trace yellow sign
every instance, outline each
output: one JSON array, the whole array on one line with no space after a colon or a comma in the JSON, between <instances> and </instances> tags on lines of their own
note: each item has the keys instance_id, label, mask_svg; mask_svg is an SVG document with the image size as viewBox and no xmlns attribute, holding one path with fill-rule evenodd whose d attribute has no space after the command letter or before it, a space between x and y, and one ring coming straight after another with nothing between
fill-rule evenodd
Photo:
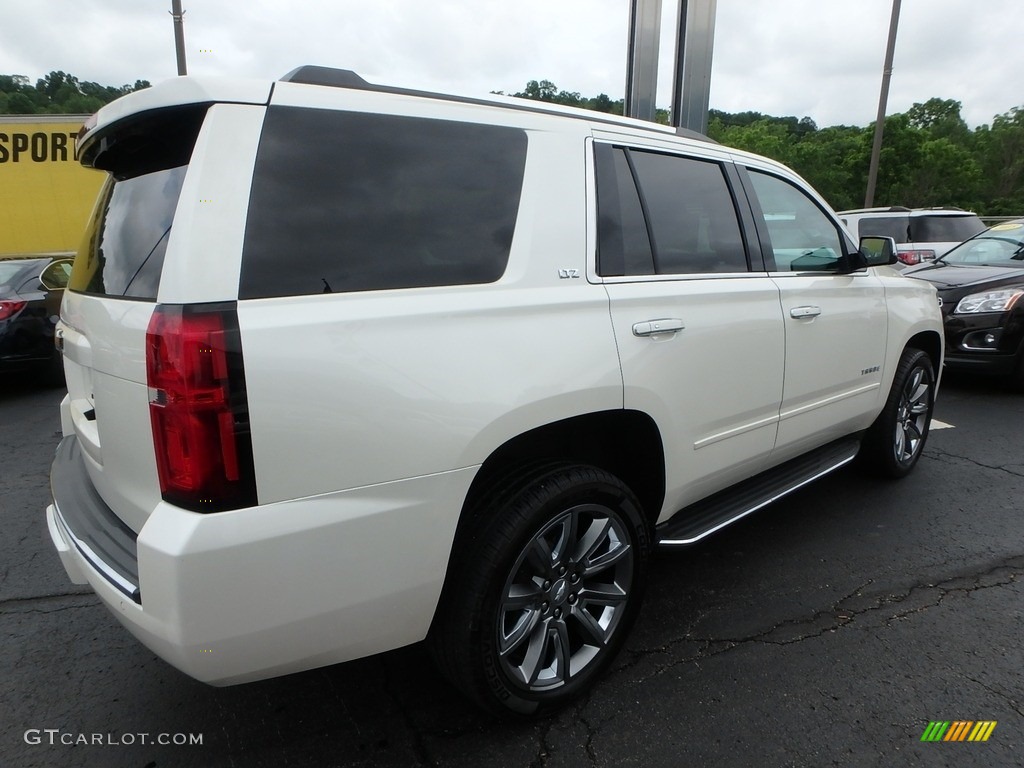
<instances>
[{"instance_id":1,"label":"yellow sign","mask_svg":"<svg viewBox=\"0 0 1024 768\"><path fill-rule=\"evenodd\" d=\"M43 115L21 116L0 115L0 254L70 251L77 249L90 213L106 174L82 167L75 158L75 139L85 116Z\"/></svg>"}]
</instances>

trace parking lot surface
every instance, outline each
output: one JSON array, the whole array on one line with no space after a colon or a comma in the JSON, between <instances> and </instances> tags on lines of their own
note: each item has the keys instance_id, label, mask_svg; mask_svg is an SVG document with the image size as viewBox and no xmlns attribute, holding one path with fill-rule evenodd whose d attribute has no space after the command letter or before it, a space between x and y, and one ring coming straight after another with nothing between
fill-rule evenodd
<instances>
[{"instance_id":1,"label":"parking lot surface","mask_svg":"<svg viewBox=\"0 0 1024 768\"><path fill-rule=\"evenodd\" d=\"M345 665L219 690L192 681L152 655L129 635L87 589L70 585L49 540L43 512L48 500L48 468L59 437L59 390L0 383L0 670L0 766L544 766L1021 765L1024 758L1024 398L983 380L947 379L934 414L947 428L934 430L918 468L900 483L866 479L852 468L835 473L690 549L659 553L642 614L623 653L592 695L550 719L529 723L498 723L468 706L437 674L419 645ZM921 742L930 721L996 721L996 728L984 743Z\"/></svg>"}]
</instances>

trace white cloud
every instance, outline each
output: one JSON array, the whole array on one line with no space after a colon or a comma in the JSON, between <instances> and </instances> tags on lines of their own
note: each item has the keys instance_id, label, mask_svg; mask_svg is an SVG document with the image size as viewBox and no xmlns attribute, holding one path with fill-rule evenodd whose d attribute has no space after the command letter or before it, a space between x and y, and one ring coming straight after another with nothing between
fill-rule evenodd
<instances>
[{"instance_id":1,"label":"white cloud","mask_svg":"<svg viewBox=\"0 0 1024 768\"><path fill-rule=\"evenodd\" d=\"M435 90L480 94L491 90L517 91L531 79L550 79L562 88L590 96L602 92L618 99L623 93L629 0L519 0L499 3L476 0L309 0L305 2L184 0L187 57L191 74L276 78L300 64L312 63L352 69L372 80ZM713 107L730 111L752 110L777 115L811 116L820 126L842 123L866 126L874 120L892 0L840 3L833 0L719 0L711 97ZM1017 0L989 0L968 5L957 0L909 0L903 2L889 103L890 114L934 96L962 101L964 118L974 126L1021 103L1015 76L1024 69L1024 46L1019 45ZM34 0L30 12L15 12L9 0L0 30L0 74L23 74L34 80L55 69L110 86L176 75L170 0ZM659 104L669 106L675 1L665 0Z\"/></svg>"}]
</instances>

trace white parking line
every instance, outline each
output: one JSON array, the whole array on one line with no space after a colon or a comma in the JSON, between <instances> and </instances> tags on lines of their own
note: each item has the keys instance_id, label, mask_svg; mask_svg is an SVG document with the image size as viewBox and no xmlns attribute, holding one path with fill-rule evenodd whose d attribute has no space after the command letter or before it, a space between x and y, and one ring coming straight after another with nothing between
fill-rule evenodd
<instances>
[{"instance_id":1,"label":"white parking line","mask_svg":"<svg viewBox=\"0 0 1024 768\"><path fill-rule=\"evenodd\" d=\"M930 430L950 429L955 428L955 425L949 424L936 419L932 419L930 423Z\"/></svg>"}]
</instances>

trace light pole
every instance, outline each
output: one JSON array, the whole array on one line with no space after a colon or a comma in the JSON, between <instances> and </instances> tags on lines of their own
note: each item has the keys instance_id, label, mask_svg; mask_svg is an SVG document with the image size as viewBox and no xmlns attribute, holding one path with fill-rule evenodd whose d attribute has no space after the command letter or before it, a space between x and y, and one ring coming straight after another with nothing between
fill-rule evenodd
<instances>
[{"instance_id":1,"label":"light pole","mask_svg":"<svg viewBox=\"0 0 1024 768\"><path fill-rule=\"evenodd\" d=\"M886 51L877 117L873 142L864 207L868 208L873 205L879 165L881 147L883 138L885 114L892 68L901 0L893 0L893 5Z\"/></svg>"},{"instance_id":2,"label":"light pole","mask_svg":"<svg viewBox=\"0 0 1024 768\"><path fill-rule=\"evenodd\" d=\"M174 24L174 33L178 75L183 76L187 75L184 41L183 24L183 18L184 12L181 7L181 0L172 0L172 9L170 13L172 16Z\"/></svg>"}]
</instances>

